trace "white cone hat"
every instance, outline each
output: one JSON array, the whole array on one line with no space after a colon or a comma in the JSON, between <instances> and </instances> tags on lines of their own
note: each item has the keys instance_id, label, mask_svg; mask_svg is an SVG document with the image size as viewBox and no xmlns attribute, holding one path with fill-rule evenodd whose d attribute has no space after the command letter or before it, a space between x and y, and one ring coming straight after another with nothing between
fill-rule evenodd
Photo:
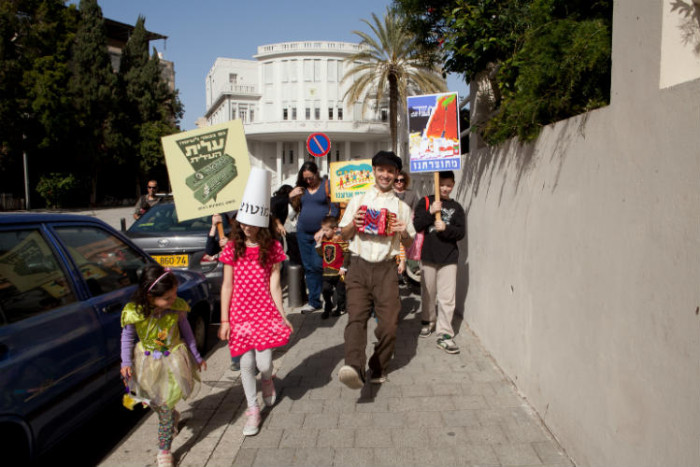
<instances>
[{"instance_id":1,"label":"white cone hat","mask_svg":"<svg viewBox=\"0 0 700 467\"><path fill-rule=\"evenodd\" d=\"M269 227L271 184L271 175L267 170L252 166L244 192L239 210L236 216L237 221L244 224L265 228Z\"/></svg>"}]
</instances>

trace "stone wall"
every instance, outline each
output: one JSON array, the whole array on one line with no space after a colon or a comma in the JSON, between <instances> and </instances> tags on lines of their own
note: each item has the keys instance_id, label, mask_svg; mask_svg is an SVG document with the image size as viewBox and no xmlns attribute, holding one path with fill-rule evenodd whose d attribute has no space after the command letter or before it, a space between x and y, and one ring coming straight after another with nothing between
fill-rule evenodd
<instances>
[{"instance_id":1,"label":"stone wall","mask_svg":"<svg viewBox=\"0 0 700 467\"><path fill-rule=\"evenodd\" d=\"M467 323L543 419L578 465L700 465L700 80L696 77L668 86L669 79L661 80L662 38L681 33L662 18L680 1L693 6L692 0L620 0L614 4L613 71L610 106L546 127L535 144L521 145L516 142L469 153L454 196L467 208L467 236L461 245L459 303ZM700 61L689 65L700 70Z\"/></svg>"}]
</instances>

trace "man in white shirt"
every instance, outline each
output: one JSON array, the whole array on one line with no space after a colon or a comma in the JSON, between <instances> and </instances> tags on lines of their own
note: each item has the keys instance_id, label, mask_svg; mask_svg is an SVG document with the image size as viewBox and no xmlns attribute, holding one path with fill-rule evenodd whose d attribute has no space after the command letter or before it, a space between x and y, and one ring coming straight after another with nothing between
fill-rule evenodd
<instances>
[{"instance_id":1,"label":"man in white shirt","mask_svg":"<svg viewBox=\"0 0 700 467\"><path fill-rule=\"evenodd\" d=\"M402 160L392 152L380 151L372 159L375 184L364 194L351 199L339 224L343 238L348 241L352 259L350 267L346 275L346 293L348 320L345 330L345 365L339 370L339 380L351 388L359 389L364 385L365 379L367 324L373 304L378 323L375 332L378 341L368 363L372 383L383 383L386 379L387 366L393 355L400 307L396 257L399 253L399 242L408 250L416 233L411 220L411 208L397 197L393 190L394 180L402 168Z\"/></svg>"}]
</instances>

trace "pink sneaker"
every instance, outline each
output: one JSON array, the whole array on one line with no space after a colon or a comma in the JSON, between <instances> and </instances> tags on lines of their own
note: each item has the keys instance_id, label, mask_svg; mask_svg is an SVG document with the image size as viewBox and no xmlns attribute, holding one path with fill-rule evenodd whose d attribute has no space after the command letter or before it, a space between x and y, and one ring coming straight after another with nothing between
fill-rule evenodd
<instances>
[{"instance_id":1,"label":"pink sneaker","mask_svg":"<svg viewBox=\"0 0 700 467\"><path fill-rule=\"evenodd\" d=\"M276 393L273 379L272 376L269 380L261 379L262 387L262 391L263 401L265 406L270 407L275 404L276 398Z\"/></svg>"},{"instance_id":2,"label":"pink sneaker","mask_svg":"<svg viewBox=\"0 0 700 467\"><path fill-rule=\"evenodd\" d=\"M243 436L252 436L256 435L259 431L259 426L261 422L260 408L256 406L248 409L245 413L248 418L244 426L243 431Z\"/></svg>"}]
</instances>

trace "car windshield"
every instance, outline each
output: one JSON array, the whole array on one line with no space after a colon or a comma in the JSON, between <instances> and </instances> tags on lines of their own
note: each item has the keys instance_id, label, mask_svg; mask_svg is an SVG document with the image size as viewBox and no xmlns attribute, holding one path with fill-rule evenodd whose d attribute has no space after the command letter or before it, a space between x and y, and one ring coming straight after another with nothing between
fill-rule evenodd
<instances>
[{"instance_id":1,"label":"car windshield","mask_svg":"<svg viewBox=\"0 0 700 467\"><path fill-rule=\"evenodd\" d=\"M211 227L211 216L206 216L199 218L178 222L174 203L159 203L152 207L129 228L127 232L134 233L192 233L207 232ZM226 216L222 216L225 229L227 227Z\"/></svg>"}]
</instances>

